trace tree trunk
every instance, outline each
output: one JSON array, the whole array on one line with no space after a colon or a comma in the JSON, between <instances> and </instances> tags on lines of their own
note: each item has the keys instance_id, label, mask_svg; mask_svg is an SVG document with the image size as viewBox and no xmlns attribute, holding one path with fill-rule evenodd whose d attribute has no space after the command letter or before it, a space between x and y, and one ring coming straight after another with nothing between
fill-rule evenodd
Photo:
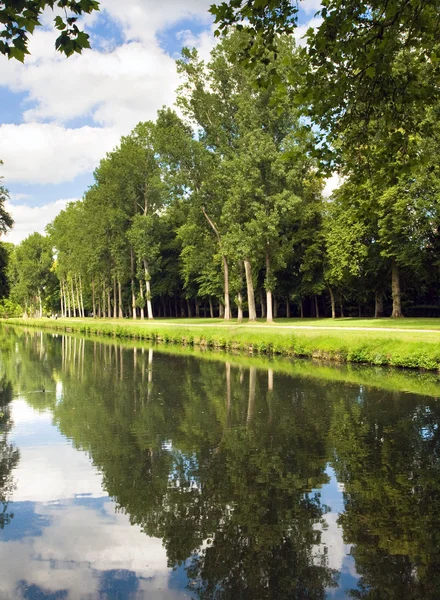
<instances>
[{"instance_id":1,"label":"tree trunk","mask_svg":"<svg viewBox=\"0 0 440 600\"><path fill-rule=\"evenodd\" d=\"M249 321L256 321L256 308L255 303L254 290L252 276L252 271L250 263L248 260L244 260L245 273L247 289L248 305L249 317Z\"/></svg>"},{"instance_id":2,"label":"tree trunk","mask_svg":"<svg viewBox=\"0 0 440 600\"><path fill-rule=\"evenodd\" d=\"M242 322L243 320L243 310L242 306L243 304L243 300L241 291L239 291L237 297L238 316L237 318L238 322Z\"/></svg>"},{"instance_id":3,"label":"tree trunk","mask_svg":"<svg viewBox=\"0 0 440 600\"><path fill-rule=\"evenodd\" d=\"M76 275L75 276L75 285L77 297L78 316L81 317L81 308L79 292L78 281Z\"/></svg>"},{"instance_id":4,"label":"tree trunk","mask_svg":"<svg viewBox=\"0 0 440 600\"><path fill-rule=\"evenodd\" d=\"M80 293L80 297L81 307L82 317L85 318L84 303L83 294L82 281L81 274L79 277Z\"/></svg>"},{"instance_id":5,"label":"tree trunk","mask_svg":"<svg viewBox=\"0 0 440 600\"><path fill-rule=\"evenodd\" d=\"M344 318L344 310L342 294L339 295L340 312L341 318Z\"/></svg>"},{"instance_id":6,"label":"tree trunk","mask_svg":"<svg viewBox=\"0 0 440 600\"><path fill-rule=\"evenodd\" d=\"M266 289L266 309L267 311L266 322L270 323L273 322L273 302L272 291L268 289Z\"/></svg>"},{"instance_id":7,"label":"tree trunk","mask_svg":"<svg viewBox=\"0 0 440 600\"><path fill-rule=\"evenodd\" d=\"M229 293L229 273L227 260L225 255L222 255L223 270L224 276L224 303L225 307L224 314L224 320L231 320L230 302ZM202 206L202 211L206 219L210 226L213 230L218 242L219 248L221 248L221 240L219 232L215 224L208 215L205 209Z\"/></svg>"},{"instance_id":8,"label":"tree trunk","mask_svg":"<svg viewBox=\"0 0 440 600\"><path fill-rule=\"evenodd\" d=\"M314 295L315 309L315 317L318 318L320 317L319 310L318 298L316 294Z\"/></svg>"},{"instance_id":9,"label":"tree trunk","mask_svg":"<svg viewBox=\"0 0 440 600\"><path fill-rule=\"evenodd\" d=\"M178 303L177 296L175 293L174 298L174 305L175 317L178 318Z\"/></svg>"},{"instance_id":10,"label":"tree trunk","mask_svg":"<svg viewBox=\"0 0 440 600\"><path fill-rule=\"evenodd\" d=\"M188 318L192 318L192 313L191 304L189 299L186 299L187 306L187 310Z\"/></svg>"},{"instance_id":11,"label":"tree trunk","mask_svg":"<svg viewBox=\"0 0 440 600\"><path fill-rule=\"evenodd\" d=\"M134 256L133 249L134 248L130 247L130 256L131 278L131 288L132 310L132 318L135 320L137 317L136 298L135 289L134 272L135 274L134 265Z\"/></svg>"},{"instance_id":12,"label":"tree trunk","mask_svg":"<svg viewBox=\"0 0 440 600\"><path fill-rule=\"evenodd\" d=\"M108 318L111 318L111 294L110 285L107 289L107 301L108 311L107 309Z\"/></svg>"},{"instance_id":13,"label":"tree trunk","mask_svg":"<svg viewBox=\"0 0 440 600\"><path fill-rule=\"evenodd\" d=\"M153 319L153 311L151 299L151 293L150 276L148 264L147 263L145 259L144 262L145 279L146 291L147 314L148 319Z\"/></svg>"},{"instance_id":14,"label":"tree trunk","mask_svg":"<svg viewBox=\"0 0 440 600\"><path fill-rule=\"evenodd\" d=\"M383 300L383 294L380 292L376 292L375 297L375 313L374 318L379 318L383 317L384 313Z\"/></svg>"},{"instance_id":15,"label":"tree trunk","mask_svg":"<svg viewBox=\"0 0 440 600\"><path fill-rule=\"evenodd\" d=\"M194 299L195 305L195 310L196 318L200 318L200 312L199 303L197 297Z\"/></svg>"},{"instance_id":16,"label":"tree trunk","mask_svg":"<svg viewBox=\"0 0 440 600\"><path fill-rule=\"evenodd\" d=\"M213 297L209 296L209 304L210 314L210 318L214 318L214 310L213 305L212 298Z\"/></svg>"},{"instance_id":17,"label":"tree trunk","mask_svg":"<svg viewBox=\"0 0 440 600\"><path fill-rule=\"evenodd\" d=\"M273 322L273 304L272 291L270 288L271 267L270 260L269 252L266 250L266 299L267 315L266 322Z\"/></svg>"},{"instance_id":18,"label":"tree trunk","mask_svg":"<svg viewBox=\"0 0 440 600\"><path fill-rule=\"evenodd\" d=\"M287 295L286 298L286 318L290 319L291 318L290 305L289 297Z\"/></svg>"},{"instance_id":19,"label":"tree trunk","mask_svg":"<svg viewBox=\"0 0 440 600\"><path fill-rule=\"evenodd\" d=\"M42 302L41 293L40 289L38 289L38 293L39 309L39 317L41 318L43 317L43 313Z\"/></svg>"},{"instance_id":20,"label":"tree trunk","mask_svg":"<svg viewBox=\"0 0 440 600\"><path fill-rule=\"evenodd\" d=\"M143 320L144 320L145 316L144 307L142 302L141 301L142 306L140 308L140 319ZM140 281L140 297L142 301L144 298L144 294L143 285L142 281Z\"/></svg>"},{"instance_id":21,"label":"tree trunk","mask_svg":"<svg viewBox=\"0 0 440 600\"><path fill-rule=\"evenodd\" d=\"M122 295L122 289L120 280L118 278L118 291L119 309L119 318L121 319L123 318L123 314Z\"/></svg>"},{"instance_id":22,"label":"tree trunk","mask_svg":"<svg viewBox=\"0 0 440 600\"><path fill-rule=\"evenodd\" d=\"M303 299L304 298L300 297L300 318L304 318L304 310Z\"/></svg>"},{"instance_id":23,"label":"tree trunk","mask_svg":"<svg viewBox=\"0 0 440 600\"><path fill-rule=\"evenodd\" d=\"M226 256L222 256L223 265L224 279L224 320L231 320L230 298L229 289L229 273L228 264Z\"/></svg>"},{"instance_id":24,"label":"tree trunk","mask_svg":"<svg viewBox=\"0 0 440 600\"><path fill-rule=\"evenodd\" d=\"M118 314L117 309L117 302L116 283L116 279L117 278L113 277L113 318L116 319Z\"/></svg>"},{"instance_id":25,"label":"tree trunk","mask_svg":"<svg viewBox=\"0 0 440 600\"><path fill-rule=\"evenodd\" d=\"M403 317L401 306L401 297L400 278L400 274L399 267L394 259L392 259L392 299L393 303L392 318L399 318Z\"/></svg>"},{"instance_id":26,"label":"tree trunk","mask_svg":"<svg viewBox=\"0 0 440 600\"><path fill-rule=\"evenodd\" d=\"M61 280L60 282L60 306L61 316L64 317L64 305L63 290L63 286Z\"/></svg>"},{"instance_id":27,"label":"tree trunk","mask_svg":"<svg viewBox=\"0 0 440 600\"><path fill-rule=\"evenodd\" d=\"M106 304L106 288L105 283L103 280L102 287L102 315L104 319L107 317Z\"/></svg>"},{"instance_id":28,"label":"tree trunk","mask_svg":"<svg viewBox=\"0 0 440 600\"><path fill-rule=\"evenodd\" d=\"M334 293L331 287L329 286L328 285L329 295L330 293L331 307L332 319L335 319L336 317L336 310Z\"/></svg>"},{"instance_id":29,"label":"tree trunk","mask_svg":"<svg viewBox=\"0 0 440 600\"><path fill-rule=\"evenodd\" d=\"M95 293L95 283L93 279L92 284L92 302L93 318L96 318L96 312Z\"/></svg>"},{"instance_id":30,"label":"tree trunk","mask_svg":"<svg viewBox=\"0 0 440 600\"><path fill-rule=\"evenodd\" d=\"M72 301L72 316L74 317L76 316L75 299L73 283L73 279L71 279L71 283Z\"/></svg>"},{"instance_id":31,"label":"tree trunk","mask_svg":"<svg viewBox=\"0 0 440 600\"><path fill-rule=\"evenodd\" d=\"M261 318L265 318L266 316L266 311L263 294L261 290L260 293L260 300L261 314Z\"/></svg>"},{"instance_id":32,"label":"tree trunk","mask_svg":"<svg viewBox=\"0 0 440 600\"><path fill-rule=\"evenodd\" d=\"M180 314L181 318L185 318L185 309L184 302L183 298L180 298Z\"/></svg>"},{"instance_id":33,"label":"tree trunk","mask_svg":"<svg viewBox=\"0 0 440 600\"><path fill-rule=\"evenodd\" d=\"M219 302L219 318L224 318L224 306L222 302Z\"/></svg>"}]
</instances>

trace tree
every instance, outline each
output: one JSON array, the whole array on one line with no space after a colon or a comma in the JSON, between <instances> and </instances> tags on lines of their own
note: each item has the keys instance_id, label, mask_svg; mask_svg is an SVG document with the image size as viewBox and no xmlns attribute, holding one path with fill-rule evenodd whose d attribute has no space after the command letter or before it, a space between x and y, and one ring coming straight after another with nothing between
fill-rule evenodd
<instances>
[{"instance_id":1,"label":"tree","mask_svg":"<svg viewBox=\"0 0 440 600\"><path fill-rule=\"evenodd\" d=\"M8 190L4 187L3 180L3 176L0 176L0 235L8 232L13 226L14 222L11 215L6 210L4 205L9 199L9 194ZM0 165L4 164L0 159Z\"/></svg>"},{"instance_id":2,"label":"tree","mask_svg":"<svg viewBox=\"0 0 440 600\"><path fill-rule=\"evenodd\" d=\"M440 497L439 476L440 469L438 424L440 416L436 399L420 395L387 393L363 386L354 401L347 396L335 398L332 431L335 449L333 463L338 479L344 486L344 510L338 520L343 530L345 543L350 544L359 577L357 588L349 591L348 596L362 600L384 598L395 600L403 597L415 600L436 600L440 586L438 540L436 533L439 525L438 501Z\"/></svg>"},{"instance_id":3,"label":"tree","mask_svg":"<svg viewBox=\"0 0 440 600\"><path fill-rule=\"evenodd\" d=\"M83 49L90 48L89 35L80 29L76 24L79 16L99 10L99 2L95 0L5 0L0 6L0 53L22 62L29 53L28 46L28 37L33 34L36 27L41 25L40 18L46 7L61 13L56 15L54 19L55 28L61 32L55 42L56 49L68 56L76 52L81 53Z\"/></svg>"},{"instance_id":4,"label":"tree","mask_svg":"<svg viewBox=\"0 0 440 600\"><path fill-rule=\"evenodd\" d=\"M53 263L52 246L49 238L37 233L32 233L16 247L11 260L10 269L12 290L11 295L16 301L24 307L24 313L27 314L28 309L42 317L45 300L49 298L50 292L55 283L52 269Z\"/></svg>"},{"instance_id":5,"label":"tree","mask_svg":"<svg viewBox=\"0 0 440 600\"><path fill-rule=\"evenodd\" d=\"M385 4L380 0L328 0L319 12L322 22L315 31L308 30L308 52L311 64L304 93L310 104L312 118L320 126L324 143L319 154L328 161L331 169L334 160L339 161L338 144L349 146L356 140L366 146L372 141L384 147L383 156L405 150L407 161L412 162L416 157L409 152L411 136L426 131L427 127L423 115L437 104L437 92L440 81L439 41L440 27L437 16L440 9L439 0L428 2L421 0L399 0ZM211 8L219 27L218 34L232 26L243 28L242 20L247 20L251 37L246 49L238 55L246 59L263 60L267 47L274 48L278 34L291 33L296 25L298 6L288 0L273 0L263 3L258 0L231 0ZM331 153L323 153L324 148Z\"/></svg>"},{"instance_id":6,"label":"tree","mask_svg":"<svg viewBox=\"0 0 440 600\"><path fill-rule=\"evenodd\" d=\"M13 396L13 389L10 381L3 375L0 380L0 530L10 523L15 514L7 507L14 488L14 483L12 475L19 461L20 456L19 451L14 444L9 441L8 436L9 431L12 425L10 406Z\"/></svg>"}]
</instances>

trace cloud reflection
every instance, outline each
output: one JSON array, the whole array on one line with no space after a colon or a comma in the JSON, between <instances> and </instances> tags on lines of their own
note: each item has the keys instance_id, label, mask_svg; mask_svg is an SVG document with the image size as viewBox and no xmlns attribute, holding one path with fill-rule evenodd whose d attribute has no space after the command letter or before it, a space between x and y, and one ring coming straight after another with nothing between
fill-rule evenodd
<instances>
[{"instance_id":1,"label":"cloud reflection","mask_svg":"<svg viewBox=\"0 0 440 600\"><path fill-rule=\"evenodd\" d=\"M174 574L167 566L166 552L160 539L147 537L138 526L130 524L128 515L115 511L115 504L103 490L101 475L95 469L86 453L74 449L69 441L59 434L49 420L47 412L38 413L18 399L12 408L16 424L11 433L12 438L27 441L22 450L20 463L14 474L18 485L13 496L16 518L16 535L7 541L0 536L0 554L2 558L1 598L33 598L81 600L110 597L106 594L111 590L112 598L145 598L161 600L178 600L189 596L182 590L174 589L170 579ZM42 448L38 441L45 431L51 439L55 435L57 443Z\"/></svg>"}]
</instances>

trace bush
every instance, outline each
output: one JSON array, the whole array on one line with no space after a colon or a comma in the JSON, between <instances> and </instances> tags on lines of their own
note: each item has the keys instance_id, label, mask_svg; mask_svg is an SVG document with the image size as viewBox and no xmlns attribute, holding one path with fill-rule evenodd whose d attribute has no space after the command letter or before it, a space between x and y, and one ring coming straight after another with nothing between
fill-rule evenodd
<instances>
[{"instance_id":1,"label":"bush","mask_svg":"<svg viewBox=\"0 0 440 600\"><path fill-rule=\"evenodd\" d=\"M19 305L15 304L9 299L5 299L0 301L0 318L6 318L4 319L13 318L17 318L21 317L23 313L22 309Z\"/></svg>"}]
</instances>

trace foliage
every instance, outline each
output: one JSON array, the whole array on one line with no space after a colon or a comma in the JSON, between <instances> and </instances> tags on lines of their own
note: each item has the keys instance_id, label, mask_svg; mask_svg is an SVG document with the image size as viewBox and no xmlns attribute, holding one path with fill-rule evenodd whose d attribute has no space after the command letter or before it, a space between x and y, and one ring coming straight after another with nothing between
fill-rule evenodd
<instances>
[{"instance_id":1,"label":"foliage","mask_svg":"<svg viewBox=\"0 0 440 600\"><path fill-rule=\"evenodd\" d=\"M40 19L43 12L47 7L60 13L54 17L54 26L60 33L55 42L56 49L68 56L76 52L81 53L83 49L90 48L89 35L80 29L77 24L78 17L99 10L99 3L95 0L21 0L17 1L5 0L0 7L0 53L22 62L29 53L28 46L28 37L33 34L36 27L41 25Z\"/></svg>"},{"instance_id":2,"label":"foliage","mask_svg":"<svg viewBox=\"0 0 440 600\"><path fill-rule=\"evenodd\" d=\"M5 202L9 201L9 194L8 190L4 187L3 180L3 176L0 176L0 235L5 233L12 228L14 222L10 214L6 210L4 206ZM0 165L4 164L0 159Z\"/></svg>"}]
</instances>

